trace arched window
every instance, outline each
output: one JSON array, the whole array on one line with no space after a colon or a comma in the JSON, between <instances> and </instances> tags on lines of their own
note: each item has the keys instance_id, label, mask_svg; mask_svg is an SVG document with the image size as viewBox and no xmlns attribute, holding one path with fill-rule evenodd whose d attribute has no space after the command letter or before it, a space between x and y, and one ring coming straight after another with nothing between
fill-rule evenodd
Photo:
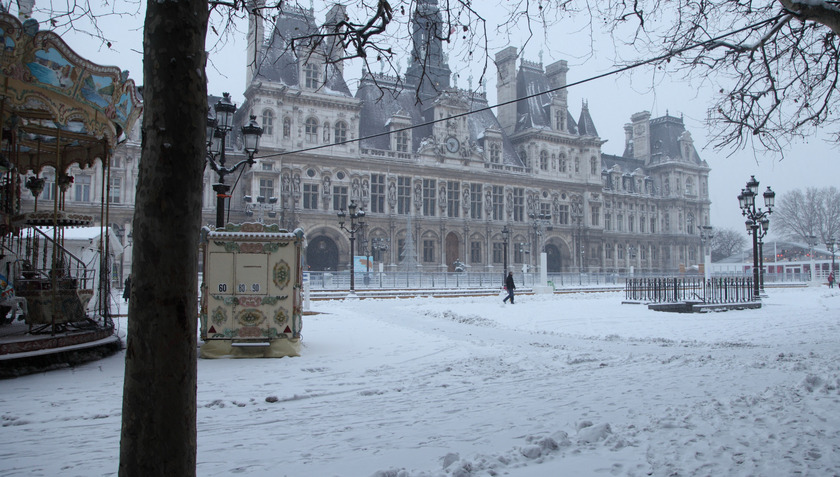
<instances>
[{"instance_id":1,"label":"arched window","mask_svg":"<svg viewBox=\"0 0 840 477\"><path fill-rule=\"evenodd\" d=\"M330 137L331 131L329 122L325 122L323 125L323 142L325 143L329 143L330 141Z\"/></svg>"},{"instance_id":2,"label":"arched window","mask_svg":"<svg viewBox=\"0 0 840 477\"><path fill-rule=\"evenodd\" d=\"M318 123L316 119L311 117L306 120L305 125L305 137L307 142L312 143L316 143L318 139Z\"/></svg>"},{"instance_id":3,"label":"arched window","mask_svg":"<svg viewBox=\"0 0 840 477\"><path fill-rule=\"evenodd\" d=\"M269 137L273 135L273 125L274 115L273 111L269 109L265 109L262 113L262 122L263 134Z\"/></svg>"},{"instance_id":4,"label":"arched window","mask_svg":"<svg viewBox=\"0 0 840 477\"><path fill-rule=\"evenodd\" d=\"M548 171L549 156L547 151L543 150L540 154L540 169L544 171Z\"/></svg>"},{"instance_id":5,"label":"arched window","mask_svg":"<svg viewBox=\"0 0 840 477\"><path fill-rule=\"evenodd\" d=\"M291 134L291 120L288 116L283 119L283 137L286 138L290 138Z\"/></svg>"},{"instance_id":6,"label":"arched window","mask_svg":"<svg viewBox=\"0 0 840 477\"><path fill-rule=\"evenodd\" d=\"M347 124L342 121L337 121L334 126L334 140L336 144L342 143L347 141Z\"/></svg>"},{"instance_id":7,"label":"arched window","mask_svg":"<svg viewBox=\"0 0 840 477\"><path fill-rule=\"evenodd\" d=\"M490 144L489 150L490 152L490 162L496 164L501 163L501 148L499 144L494 142Z\"/></svg>"},{"instance_id":8,"label":"arched window","mask_svg":"<svg viewBox=\"0 0 840 477\"><path fill-rule=\"evenodd\" d=\"M693 179L691 177L687 177L685 183L685 193L687 196L691 196L695 195Z\"/></svg>"}]
</instances>

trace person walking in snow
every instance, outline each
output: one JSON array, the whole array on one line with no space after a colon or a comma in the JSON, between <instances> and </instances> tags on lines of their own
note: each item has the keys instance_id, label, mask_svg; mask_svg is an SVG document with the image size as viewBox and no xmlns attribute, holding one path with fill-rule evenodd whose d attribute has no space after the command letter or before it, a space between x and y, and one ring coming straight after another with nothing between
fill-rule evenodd
<instances>
[{"instance_id":1,"label":"person walking in snow","mask_svg":"<svg viewBox=\"0 0 840 477\"><path fill-rule=\"evenodd\" d=\"M835 280L835 276L832 270L828 276L828 282L829 288L833 288L833 285Z\"/></svg>"},{"instance_id":2,"label":"person walking in snow","mask_svg":"<svg viewBox=\"0 0 840 477\"><path fill-rule=\"evenodd\" d=\"M513 277L513 273L511 270L505 280L505 288L509 294L503 299L503 303L506 303L509 298L511 304L514 304L514 294L515 286Z\"/></svg>"},{"instance_id":3,"label":"person walking in snow","mask_svg":"<svg viewBox=\"0 0 840 477\"><path fill-rule=\"evenodd\" d=\"M124 286L123 297L126 303L127 303L130 297L131 289L131 275L130 275L125 279L124 284Z\"/></svg>"}]
</instances>

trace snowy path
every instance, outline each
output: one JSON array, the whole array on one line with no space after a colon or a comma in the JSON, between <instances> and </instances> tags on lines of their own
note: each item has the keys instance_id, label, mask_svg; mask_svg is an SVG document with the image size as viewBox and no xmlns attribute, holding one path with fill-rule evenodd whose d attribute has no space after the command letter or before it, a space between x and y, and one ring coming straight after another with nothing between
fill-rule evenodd
<instances>
[{"instance_id":1,"label":"snowy path","mask_svg":"<svg viewBox=\"0 0 840 477\"><path fill-rule=\"evenodd\" d=\"M840 292L825 289L773 290L763 309L698 315L655 313L641 306L620 304L620 294L518 297L516 305L502 306L496 298L372 300L315 303L314 309L323 313L305 319L303 357L277 360L199 360L198 475L312 476L621 475L827 475L840 473L840 347ZM0 475L115 475L117 466L123 357L119 355L75 369L0 381Z\"/></svg>"}]
</instances>

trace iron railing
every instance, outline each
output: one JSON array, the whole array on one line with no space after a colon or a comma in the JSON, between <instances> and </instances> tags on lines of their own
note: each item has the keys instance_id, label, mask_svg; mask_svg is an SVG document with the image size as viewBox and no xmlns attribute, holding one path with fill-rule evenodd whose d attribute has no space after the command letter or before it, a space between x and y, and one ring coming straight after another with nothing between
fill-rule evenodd
<instances>
[{"instance_id":1,"label":"iron railing","mask_svg":"<svg viewBox=\"0 0 840 477\"><path fill-rule=\"evenodd\" d=\"M743 277L715 278L708 280L696 278L659 277L661 278L627 278L625 285L625 300L652 303L698 302L711 304L726 303L737 303L754 301L757 297L753 297L752 278Z\"/></svg>"}]
</instances>

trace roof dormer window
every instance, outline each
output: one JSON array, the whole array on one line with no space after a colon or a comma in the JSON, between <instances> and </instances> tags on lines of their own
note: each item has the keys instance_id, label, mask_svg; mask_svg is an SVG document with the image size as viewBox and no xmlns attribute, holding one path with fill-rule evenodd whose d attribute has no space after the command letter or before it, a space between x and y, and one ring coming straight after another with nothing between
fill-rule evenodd
<instances>
[{"instance_id":1,"label":"roof dormer window","mask_svg":"<svg viewBox=\"0 0 840 477\"><path fill-rule=\"evenodd\" d=\"M304 67L305 87L309 88L316 89L320 86L319 79L319 69L317 65L311 64L306 64Z\"/></svg>"}]
</instances>

